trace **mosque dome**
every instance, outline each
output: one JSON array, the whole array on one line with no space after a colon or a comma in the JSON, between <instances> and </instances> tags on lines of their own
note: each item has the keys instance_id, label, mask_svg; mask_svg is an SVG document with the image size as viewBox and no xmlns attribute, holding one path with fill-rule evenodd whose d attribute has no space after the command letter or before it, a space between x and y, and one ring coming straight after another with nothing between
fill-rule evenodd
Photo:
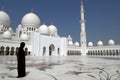
<instances>
[{"instance_id":1,"label":"mosque dome","mask_svg":"<svg viewBox=\"0 0 120 80\"><path fill-rule=\"evenodd\" d=\"M12 28L10 26L9 31L12 32L13 32Z\"/></svg>"},{"instance_id":2,"label":"mosque dome","mask_svg":"<svg viewBox=\"0 0 120 80\"><path fill-rule=\"evenodd\" d=\"M73 42L71 41L69 41L68 44L69 46L73 46Z\"/></svg>"},{"instance_id":3,"label":"mosque dome","mask_svg":"<svg viewBox=\"0 0 120 80\"><path fill-rule=\"evenodd\" d=\"M27 29L25 26L24 30L26 31Z\"/></svg>"},{"instance_id":4,"label":"mosque dome","mask_svg":"<svg viewBox=\"0 0 120 80\"><path fill-rule=\"evenodd\" d=\"M70 35L68 35L68 41L72 41L72 39Z\"/></svg>"},{"instance_id":5,"label":"mosque dome","mask_svg":"<svg viewBox=\"0 0 120 80\"><path fill-rule=\"evenodd\" d=\"M28 35L27 34L23 34L20 36L20 40L25 41L29 40L28 39Z\"/></svg>"},{"instance_id":6,"label":"mosque dome","mask_svg":"<svg viewBox=\"0 0 120 80\"><path fill-rule=\"evenodd\" d=\"M48 29L47 25L44 24L40 26L38 30L40 33L40 34L49 35L49 27Z\"/></svg>"},{"instance_id":7,"label":"mosque dome","mask_svg":"<svg viewBox=\"0 0 120 80\"><path fill-rule=\"evenodd\" d=\"M93 45L92 41L91 43L90 41L88 44L89 47L92 47Z\"/></svg>"},{"instance_id":8,"label":"mosque dome","mask_svg":"<svg viewBox=\"0 0 120 80\"><path fill-rule=\"evenodd\" d=\"M76 41L74 45L77 47L79 47L79 43L77 42Z\"/></svg>"},{"instance_id":9,"label":"mosque dome","mask_svg":"<svg viewBox=\"0 0 120 80\"><path fill-rule=\"evenodd\" d=\"M8 27L10 24L10 18L6 12L2 11L0 11L0 23L2 24L6 24Z\"/></svg>"},{"instance_id":10,"label":"mosque dome","mask_svg":"<svg viewBox=\"0 0 120 80\"><path fill-rule=\"evenodd\" d=\"M97 45L99 46L103 46L103 42L102 41L98 41Z\"/></svg>"},{"instance_id":11,"label":"mosque dome","mask_svg":"<svg viewBox=\"0 0 120 80\"><path fill-rule=\"evenodd\" d=\"M22 28L22 25L20 24L19 23L18 28Z\"/></svg>"},{"instance_id":12,"label":"mosque dome","mask_svg":"<svg viewBox=\"0 0 120 80\"><path fill-rule=\"evenodd\" d=\"M114 40L110 39L108 42L109 45L114 45L115 44Z\"/></svg>"},{"instance_id":13,"label":"mosque dome","mask_svg":"<svg viewBox=\"0 0 120 80\"><path fill-rule=\"evenodd\" d=\"M6 39L11 39L12 37L12 35L10 31L8 30L3 33L3 38Z\"/></svg>"},{"instance_id":14,"label":"mosque dome","mask_svg":"<svg viewBox=\"0 0 120 80\"><path fill-rule=\"evenodd\" d=\"M57 33L57 29L54 25L50 25L49 27L50 35L55 35Z\"/></svg>"},{"instance_id":15,"label":"mosque dome","mask_svg":"<svg viewBox=\"0 0 120 80\"><path fill-rule=\"evenodd\" d=\"M40 21L39 17L35 14L31 12L32 13L27 13L22 19L21 23L23 26L32 25L38 27L40 26Z\"/></svg>"},{"instance_id":16,"label":"mosque dome","mask_svg":"<svg viewBox=\"0 0 120 80\"><path fill-rule=\"evenodd\" d=\"M10 32L12 29L13 28L9 28Z\"/></svg>"},{"instance_id":17,"label":"mosque dome","mask_svg":"<svg viewBox=\"0 0 120 80\"><path fill-rule=\"evenodd\" d=\"M70 34L69 36L68 34L68 38L71 38Z\"/></svg>"}]
</instances>

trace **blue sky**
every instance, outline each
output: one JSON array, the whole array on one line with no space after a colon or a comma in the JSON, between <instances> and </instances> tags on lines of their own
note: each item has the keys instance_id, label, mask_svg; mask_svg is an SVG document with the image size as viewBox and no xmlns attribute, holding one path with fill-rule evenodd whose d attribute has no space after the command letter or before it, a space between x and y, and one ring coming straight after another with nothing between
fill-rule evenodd
<instances>
[{"instance_id":1,"label":"blue sky","mask_svg":"<svg viewBox=\"0 0 120 80\"><path fill-rule=\"evenodd\" d=\"M53 24L58 28L58 32L60 36L64 36L67 37L67 35L71 35L73 39L74 43L76 41L80 42L80 0L0 0L0 8L4 7L4 11L7 12L11 19L11 27L12 27L14 31L21 22L22 18L26 13L31 12L32 8L33 10L33 12L37 14L40 18L41 22L42 25L44 23L48 25ZM113 39L118 45L120 42L120 35L119 37L120 31L120 0L83 0L84 4L85 12L86 26L87 38L87 42L91 41L95 44L96 44L98 40L102 40L105 43L103 44L107 44L109 39Z\"/></svg>"}]
</instances>

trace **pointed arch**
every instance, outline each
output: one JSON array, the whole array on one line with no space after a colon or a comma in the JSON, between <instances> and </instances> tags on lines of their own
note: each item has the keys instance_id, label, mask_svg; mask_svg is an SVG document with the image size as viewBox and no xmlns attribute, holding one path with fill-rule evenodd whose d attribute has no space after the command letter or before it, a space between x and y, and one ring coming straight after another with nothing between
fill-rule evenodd
<instances>
[{"instance_id":1,"label":"pointed arch","mask_svg":"<svg viewBox=\"0 0 120 80\"><path fill-rule=\"evenodd\" d=\"M60 48L58 48L58 55L60 55Z\"/></svg>"},{"instance_id":2,"label":"pointed arch","mask_svg":"<svg viewBox=\"0 0 120 80\"><path fill-rule=\"evenodd\" d=\"M21 36L22 32L21 30L19 33L19 38Z\"/></svg>"},{"instance_id":3,"label":"pointed arch","mask_svg":"<svg viewBox=\"0 0 120 80\"><path fill-rule=\"evenodd\" d=\"M28 55L28 48L26 46L25 51L25 55Z\"/></svg>"},{"instance_id":4,"label":"pointed arch","mask_svg":"<svg viewBox=\"0 0 120 80\"><path fill-rule=\"evenodd\" d=\"M14 55L14 47L11 47L11 51L10 55Z\"/></svg>"},{"instance_id":5,"label":"pointed arch","mask_svg":"<svg viewBox=\"0 0 120 80\"><path fill-rule=\"evenodd\" d=\"M16 47L16 55L18 53L19 47Z\"/></svg>"},{"instance_id":6,"label":"pointed arch","mask_svg":"<svg viewBox=\"0 0 120 80\"><path fill-rule=\"evenodd\" d=\"M50 56L54 54L55 54L55 47L52 43L49 47L49 56Z\"/></svg>"},{"instance_id":7,"label":"pointed arch","mask_svg":"<svg viewBox=\"0 0 120 80\"><path fill-rule=\"evenodd\" d=\"M43 47L43 57L46 53L46 47Z\"/></svg>"},{"instance_id":8,"label":"pointed arch","mask_svg":"<svg viewBox=\"0 0 120 80\"><path fill-rule=\"evenodd\" d=\"M1 55L4 55L4 51L5 47L3 46L1 46Z\"/></svg>"},{"instance_id":9,"label":"pointed arch","mask_svg":"<svg viewBox=\"0 0 120 80\"><path fill-rule=\"evenodd\" d=\"M6 50L6 55L9 55L9 49L10 49L7 45Z\"/></svg>"}]
</instances>

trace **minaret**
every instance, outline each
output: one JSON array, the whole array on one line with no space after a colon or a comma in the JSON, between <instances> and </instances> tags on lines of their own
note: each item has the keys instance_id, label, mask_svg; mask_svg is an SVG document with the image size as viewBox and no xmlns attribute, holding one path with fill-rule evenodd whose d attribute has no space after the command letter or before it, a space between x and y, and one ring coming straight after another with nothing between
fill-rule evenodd
<instances>
[{"instance_id":1,"label":"minaret","mask_svg":"<svg viewBox=\"0 0 120 80\"><path fill-rule=\"evenodd\" d=\"M80 14L81 12L81 18L80 22L81 26L81 30L80 37L81 35L80 39L81 37L81 43L80 41L81 45L81 51L82 55L86 55L87 51L86 46L86 36L85 25L85 21L86 23L84 16L84 10L83 1L81 0L81 4L80 9L81 9Z\"/></svg>"}]
</instances>

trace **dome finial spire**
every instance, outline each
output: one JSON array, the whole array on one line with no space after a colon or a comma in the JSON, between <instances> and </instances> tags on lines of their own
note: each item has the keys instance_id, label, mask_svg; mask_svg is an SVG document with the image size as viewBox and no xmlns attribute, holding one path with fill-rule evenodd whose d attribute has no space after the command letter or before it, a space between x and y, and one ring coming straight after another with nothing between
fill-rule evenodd
<instances>
[{"instance_id":1,"label":"dome finial spire","mask_svg":"<svg viewBox=\"0 0 120 80\"><path fill-rule=\"evenodd\" d=\"M81 0L81 5L83 5L83 0Z\"/></svg>"}]
</instances>

